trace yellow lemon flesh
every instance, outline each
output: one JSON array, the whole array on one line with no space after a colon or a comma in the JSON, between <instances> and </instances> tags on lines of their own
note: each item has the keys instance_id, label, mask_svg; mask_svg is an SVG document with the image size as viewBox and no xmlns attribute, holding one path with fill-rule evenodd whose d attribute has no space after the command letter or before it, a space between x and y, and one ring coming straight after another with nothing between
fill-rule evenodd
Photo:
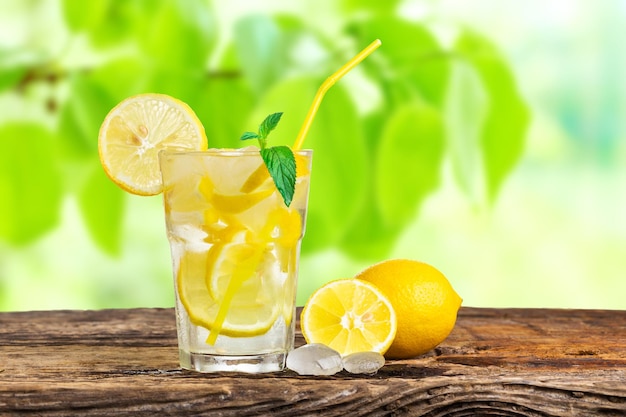
<instances>
[{"instance_id":1,"label":"yellow lemon flesh","mask_svg":"<svg viewBox=\"0 0 626 417\"><path fill-rule=\"evenodd\" d=\"M450 283L440 271L428 264L412 260L402 259L395 259L381 262L370 267L359 273L356 278L369 282L377 286L389 299L397 314L397 331L395 339L385 356L394 359L410 358L426 353L444 341L453 329L462 300L452 287Z\"/></svg>"},{"instance_id":2,"label":"yellow lemon flesh","mask_svg":"<svg viewBox=\"0 0 626 417\"><path fill-rule=\"evenodd\" d=\"M106 115L99 132L98 145L100 161L108 177L124 190L137 195L155 195L163 191L158 159L158 152L163 149L194 150L203 150L207 148L207 140L203 126L191 108L186 104L172 97L161 94L141 94L124 99Z\"/></svg>"},{"instance_id":3,"label":"yellow lemon flesh","mask_svg":"<svg viewBox=\"0 0 626 417\"><path fill-rule=\"evenodd\" d=\"M272 254L266 251L264 246L246 240L246 232L241 232L229 243L213 245L208 252L196 252L186 251L181 258L177 276L178 295L189 316L192 323L211 330L209 341L213 343L219 334L235 337L260 335L266 333L274 323L279 313L279 307L275 301L276 285L265 282L266 278L263 274L267 262L273 262Z\"/></svg>"},{"instance_id":4,"label":"yellow lemon flesh","mask_svg":"<svg viewBox=\"0 0 626 417\"><path fill-rule=\"evenodd\" d=\"M280 314L288 325L292 321L293 307L286 301L296 297L290 289L296 286L290 281L294 278L296 248L302 232L302 220L298 210L288 208L280 204L274 189L254 191L247 194L236 193L231 195L218 194L210 177L201 176L194 181L165 185L166 211L187 215L202 207L200 230L205 233L204 242L210 245L207 251L195 251L187 247L181 252L177 276L178 295L192 323L210 330L207 344L214 344L220 334L232 337L250 337L264 334L273 326ZM256 229L242 223L244 213L259 204L267 204L267 210L259 219L254 216ZM280 272L275 269L279 264Z\"/></svg>"},{"instance_id":5,"label":"yellow lemon flesh","mask_svg":"<svg viewBox=\"0 0 626 417\"><path fill-rule=\"evenodd\" d=\"M383 353L388 349L392 342L396 333L396 315L388 298L372 284L356 279L340 279L326 284L311 295L301 314L301 321L302 333L308 343L322 343L338 351L342 356L357 352L371 351Z\"/></svg>"}]
</instances>

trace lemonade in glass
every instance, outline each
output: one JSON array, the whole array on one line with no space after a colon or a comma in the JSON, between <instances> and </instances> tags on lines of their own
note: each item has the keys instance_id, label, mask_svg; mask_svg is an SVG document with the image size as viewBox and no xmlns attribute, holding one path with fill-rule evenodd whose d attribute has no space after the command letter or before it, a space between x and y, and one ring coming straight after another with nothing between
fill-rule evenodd
<instances>
[{"instance_id":1,"label":"lemonade in glass","mask_svg":"<svg viewBox=\"0 0 626 417\"><path fill-rule=\"evenodd\" d=\"M332 75L320 86L292 148L285 146L267 147L267 134L276 127L282 113L273 113L264 120L257 133L245 132L241 140L256 139L260 146L240 149L207 149L208 142L203 125L190 107L178 99L158 93L139 94L123 100L107 114L98 134L98 150L100 161L108 177L124 190L136 195L148 196L163 193L168 237L171 250L176 297L176 312L180 363L183 368L204 372L223 371L266 372L283 370L288 353L294 345L296 283L301 239L304 234L310 178L312 150L300 150L314 116L326 91L381 44L380 40L375 40Z\"/></svg>"},{"instance_id":2,"label":"lemonade in glass","mask_svg":"<svg viewBox=\"0 0 626 417\"><path fill-rule=\"evenodd\" d=\"M295 192L289 206L285 204L266 168L258 148L250 147L236 150L219 149L187 152L163 151L159 154L168 237L171 249L176 293L176 309L180 363L183 368L207 372L229 370L249 372L282 371L287 353L293 348L294 338L296 282L301 239L304 234L312 151L295 151L296 173Z\"/></svg>"}]
</instances>

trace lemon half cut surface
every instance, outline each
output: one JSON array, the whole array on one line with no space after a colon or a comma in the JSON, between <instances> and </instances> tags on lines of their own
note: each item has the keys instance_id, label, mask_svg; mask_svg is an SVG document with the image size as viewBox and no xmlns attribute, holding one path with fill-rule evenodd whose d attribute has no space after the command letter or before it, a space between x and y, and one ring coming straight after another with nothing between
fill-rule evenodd
<instances>
[{"instance_id":1,"label":"lemon half cut surface","mask_svg":"<svg viewBox=\"0 0 626 417\"><path fill-rule=\"evenodd\" d=\"M156 195L162 191L162 183L157 154L164 149L186 151L207 149L207 140L203 125L190 107L182 101L163 94L150 93L132 96L122 101L106 115L99 132L98 145L100 161L108 177L124 190L137 195Z\"/></svg>"},{"instance_id":2,"label":"lemon half cut surface","mask_svg":"<svg viewBox=\"0 0 626 417\"><path fill-rule=\"evenodd\" d=\"M375 285L359 280L351 278L337 280L329 282L313 293L307 302L301 314L301 325L303 335L308 343L321 343L330 347L339 352L343 356L358 352L372 351L384 354L392 343L395 337L397 325L395 312L387 297Z\"/></svg>"}]
</instances>

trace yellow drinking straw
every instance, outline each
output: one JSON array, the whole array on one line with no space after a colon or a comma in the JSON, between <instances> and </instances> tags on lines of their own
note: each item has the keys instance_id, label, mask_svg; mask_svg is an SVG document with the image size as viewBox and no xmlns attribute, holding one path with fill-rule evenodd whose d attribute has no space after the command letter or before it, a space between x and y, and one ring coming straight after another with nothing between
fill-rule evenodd
<instances>
[{"instance_id":1,"label":"yellow drinking straw","mask_svg":"<svg viewBox=\"0 0 626 417\"><path fill-rule=\"evenodd\" d=\"M319 88L310 107L304 122L299 132L293 147L294 152L301 149L305 138L312 123L312 121L326 92L342 77L356 66L381 45L381 41L377 39L369 45L355 56L338 70L326 79Z\"/></svg>"},{"instance_id":2,"label":"yellow drinking straw","mask_svg":"<svg viewBox=\"0 0 626 417\"><path fill-rule=\"evenodd\" d=\"M318 108L326 92L341 78L381 45L381 41L377 39L360 52L333 74L325 80L318 90L294 144L293 151L300 149ZM243 280L232 277L220 306L218 312L206 341L207 344L214 345L219 335L226 317L230 304L235 293L243 282ZM239 273L238 275L244 278L249 275Z\"/></svg>"}]
</instances>

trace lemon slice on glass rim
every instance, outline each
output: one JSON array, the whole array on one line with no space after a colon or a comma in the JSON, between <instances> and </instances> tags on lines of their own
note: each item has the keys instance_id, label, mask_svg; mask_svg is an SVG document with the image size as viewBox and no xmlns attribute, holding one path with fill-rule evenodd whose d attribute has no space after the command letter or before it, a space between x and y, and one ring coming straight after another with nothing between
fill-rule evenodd
<instances>
[{"instance_id":1,"label":"lemon slice on glass rim","mask_svg":"<svg viewBox=\"0 0 626 417\"><path fill-rule=\"evenodd\" d=\"M125 191L139 195L156 195L162 191L162 183L157 154L163 149L188 150L203 150L207 148L207 140L203 125L193 111L186 103L164 94L146 93L127 98L114 107L106 116L99 131L98 146L100 161L108 177Z\"/></svg>"}]
</instances>

